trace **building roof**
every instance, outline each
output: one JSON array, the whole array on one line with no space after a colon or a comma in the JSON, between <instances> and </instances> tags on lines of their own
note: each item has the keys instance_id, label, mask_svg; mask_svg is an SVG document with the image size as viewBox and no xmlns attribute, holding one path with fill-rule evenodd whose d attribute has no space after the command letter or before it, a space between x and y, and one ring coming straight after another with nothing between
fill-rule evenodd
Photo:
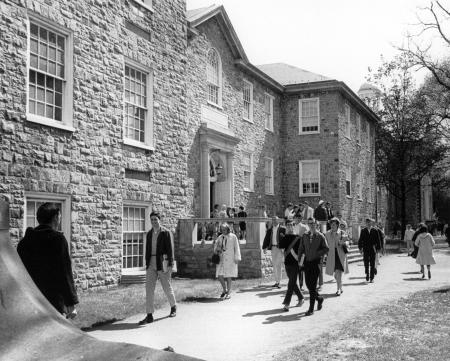
<instances>
[{"instance_id":1,"label":"building roof","mask_svg":"<svg viewBox=\"0 0 450 361\"><path fill-rule=\"evenodd\" d=\"M235 59L241 59L248 63L248 59L238 37L223 6L214 4L210 6L196 9L188 10L186 13L189 29L193 32L195 32L195 28L202 24L210 19L215 17L222 31L224 36L234 55Z\"/></svg>"},{"instance_id":2,"label":"building roof","mask_svg":"<svg viewBox=\"0 0 450 361\"><path fill-rule=\"evenodd\" d=\"M256 67L274 79L279 83L285 86L286 85L308 83L329 80L333 79L316 73L314 73L288 64L282 63L275 63L271 64L259 65Z\"/></svg>"},{"instance_id":3,"label":"building roof","mask_svg":"<svg viewBox=\"0 0 450 361\"><path fill-rule=\"evenodd\" d=\"M358 91L358 93L362 91L366 91L369 90L374 91L378 93L382 92L375 86L371 84L366 82L367 83L362 84Z\"/></svg>"}]
</instances>

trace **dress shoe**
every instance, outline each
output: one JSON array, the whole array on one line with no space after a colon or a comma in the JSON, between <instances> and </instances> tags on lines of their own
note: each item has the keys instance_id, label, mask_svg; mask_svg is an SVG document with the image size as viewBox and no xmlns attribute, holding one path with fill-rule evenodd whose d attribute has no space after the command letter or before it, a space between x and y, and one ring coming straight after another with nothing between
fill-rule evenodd
<instances>
[{"instance_id":1,"label":"dress shoe","mask_svg":"<svg viewBox=\"0 0 450 361\"><path fill-rule=\"evenodd\" d=\"M366 281L369 281L369 276L370 275L366 274Z\"/></svg>"},{"instance_id":2,"label":"dress shoe","mask_svg":"<svg viewBox=\"0 0 450 361\"><path fill-rule=\"evenodd\" d=\"M152 323L154 320L152 314L147 314L147 316L142 320L138 322L138 325L144 325L150 323Z\"/></svg>"},{"instance_id":3,"label":"dress shoe","mask_svg":"<svg viewBox=\"0 0 450 361\"><path fill-rule=\"evenodd\" d=\"M288 312L289 310L289 306L287 305L283 305L283 312Z\"/></svg>"},{"instance_id":4,"label":"dress shoe","mask_svg":"<svg viewBox=\"0 0 450 361\"><path fill-rule=\"evenodd\" d=\"M324 298L322 297L318 299L318 301L317 310L321 310L322 309L323 301L324 303Z\"/></svg>"},{"instance_id":5,"label":"dress shoe","mask_svg":"<svg viewBox=\"0 0 450 361\"><path fill-rule=\"evenodd\" d=\"M221 293L220 298L223 299L225 297L226 293L225 291Z\"/></svg>"},{"instance_id":6,"label":"dress shoe","mask_svg":"<svg viewBox=\"0 0 450 361\"><path fill-rule=\"evenodd\" d=\"M272 285L273 288L277 288L280 289L281 287L279 283L274 283L276 284Z\"/></svg>"},{"instance_id":7,"label":"dress shoe","mask_svg":"<svg viewBox=\"0 0 450 361\"><path fill-rule=\"evenodd\" d=\"M337 289L336 296L340 296L341 295L341 291L339 290L338 291Z\"/></svg>"},{"instance_id":8,"label":"dress shoe","mask_svg":"<svg viewBox=\"0 0 450 361\"><path fill-rule=\"evenodd\" d=\"M231 294L228 292L227 292L224 297L224 299L230 299L231 298Z\"/></svg>"},{"instance_id":9,"label":"dress shoe","mask_svg":"<svg viewBox=\"0 0 450 361\"><path fill-rule=\"evenodd\" d=\"M176 317L176 312L177 308L176 306L172 306L170 312L169 317Z\"/></svg>"},{"instance_id":10,"label":"dress shoe","mask_svg":"<svg viewBox=\"0 0 450 361\"><path fill-rule=\"evenodd\" d=\"M309 310L305 312L305 316L309 316L313 315L314 311L310 309Z\"/></svg>"}]
</instances>

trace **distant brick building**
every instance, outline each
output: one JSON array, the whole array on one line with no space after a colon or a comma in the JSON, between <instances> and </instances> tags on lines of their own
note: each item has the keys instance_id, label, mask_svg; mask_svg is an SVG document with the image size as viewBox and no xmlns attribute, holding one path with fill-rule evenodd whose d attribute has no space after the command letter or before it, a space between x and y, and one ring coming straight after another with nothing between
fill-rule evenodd
<instances>
[{"instance_id":1,"label":"distant brick building","mask_svg":"<svg viewBox=\"0 0 450 361\"><path fill-rule=\"evenodd\" d=\"M29 0L24 2L3 1L0 5L2 17L0 21L1 84L0 115L1 131L0 192L11 204L11 239L16 244L27 226L35 226L35 211L41 202L51 200L60 204L63 212L62 228L70 243L76 283L82 289L114 284L128 275L142 274L144 237L149 225L148 214L153 209L162 209L165 223L174 231L179 217L209 217L213 204L245 205L253 215L258 206L265 205L270 214L279 214L288 201L308 200L314 208L319 199L331 200L335 211L356 228L365 216L375 213L374 130L375 115L344 83L283 64L274 64L257 67L249 62L223 7L217 6L186 12L184 0L154 2L133 0L112 2L83 0L73 3L62 1Z\"/></svg>"}]
</instances>

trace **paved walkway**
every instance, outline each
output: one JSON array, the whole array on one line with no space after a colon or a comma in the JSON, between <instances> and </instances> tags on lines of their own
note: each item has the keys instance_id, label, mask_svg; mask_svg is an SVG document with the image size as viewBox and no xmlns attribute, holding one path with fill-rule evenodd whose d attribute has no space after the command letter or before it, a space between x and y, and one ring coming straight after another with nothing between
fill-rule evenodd
<instances>
[{"instance_id":1,"label":"paved walkway","mask_svg":"<svg viewBox=\"0 0 450 361\"><path fill-rule=\"evenodd\" d=\"M177 318L167 318L168 308L155 312L156 322L142 328L135 325L144 315L137 315L111 325L107 325L89 333L102 340L129 342L161 349L170 345L176 352L208 360L226 361L235 360L270 360L273 356L291 347L301 344L378 305L385 304L413 292L444 286L450 286L450 248L435 250L436 265L432 266L432 280L422 280L418 272L419 267L412 258L402 254L395 254L382 257L378 275L373 284L366 283L362 263L351 264L349 275L344 278L344 293L339 297L335 297L336 285L331 277L326 275L322 295L326 297L323 309L314 313L312 317L303 317L308 307L308 300L301 308L291 307L290 312L282 312L281 305L286 288L274 290L268 285L254 288L237 290L230 300L218 301L214 298L179 304ZM296 303L295 295L292 304Z\"/></svg>"}]
</instances>

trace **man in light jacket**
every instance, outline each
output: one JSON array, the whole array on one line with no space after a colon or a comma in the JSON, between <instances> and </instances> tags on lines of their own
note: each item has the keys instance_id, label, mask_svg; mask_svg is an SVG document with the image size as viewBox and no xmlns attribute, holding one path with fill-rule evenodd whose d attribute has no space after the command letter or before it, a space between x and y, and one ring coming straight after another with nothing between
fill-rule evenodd
<instances>
[{"instance_id":1,"label":"man in light jacket","mask_svg":"<svg viewBox=\"0 0 450 361\"><path fill-rule=\"evenodd\" d=\"M280 219L275 216L272 220L272 225L267 229L262 248L265 254L267 249L271 251L273 268L274 273L275 283L272 287L281 288L280 284L282 273L282 269L284 261L284 253L280 248L280 244L282 239L286 233L286 229L280 223Z\"/></svg>"}]
</instances>

